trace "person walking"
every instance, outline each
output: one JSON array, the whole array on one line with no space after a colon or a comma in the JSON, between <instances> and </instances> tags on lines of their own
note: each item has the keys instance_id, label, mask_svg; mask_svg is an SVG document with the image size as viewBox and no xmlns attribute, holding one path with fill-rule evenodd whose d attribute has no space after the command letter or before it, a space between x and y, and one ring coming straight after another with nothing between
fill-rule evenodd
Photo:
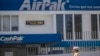
<instances>
[{"instance_id":1,"label":"person walking","mask_svg":"<svg viewBox=\"0 0 100 56\"><path fill-rule=\"evenodd\" d=\"M74 46L73 49L73 50L74 55L72 56L79 56L79 47L78 46Z\"/></svg>"}]
</instances>

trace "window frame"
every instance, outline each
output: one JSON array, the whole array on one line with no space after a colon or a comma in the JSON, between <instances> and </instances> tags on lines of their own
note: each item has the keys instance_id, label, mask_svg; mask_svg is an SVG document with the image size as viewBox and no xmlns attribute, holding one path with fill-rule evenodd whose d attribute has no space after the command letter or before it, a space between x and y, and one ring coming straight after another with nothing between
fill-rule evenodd
<instances>
[{"instance_id":1,"label":"window frame","mask_svg":"<svg viewBox=\"0 0 100 56\"><path fill-rule=\"evenodd\" d=\"M11 18L10 17L11 23L11 31L15 31L16 30L13 30L12 26L13 27L12 23L13 17L12 19L13 16L17 16L17 27L18 29L16 31L19 31L19 17L18 15L12 15Z\"/></svg>"},{"instance_id":2,"label":"window frame","mask_svg":"<svg viewBox=\"0 0 100 56\"><path fill-rule=\"evenodd\" d=\"M13 20L12 16L17 16L18 22L17 21L18 25L18 30L17 30L13 32L19 31L19 16L17 15L0 15L0 17L1 23L0 21L1 25L1 29L0 32L9 32L13 31L12 28L12 18ZM10 30L8 31L4 31L3 27L4 25L3 26L4 23L3 22L4 16L10 16L9 21L10 19L10 24L9 22L10 26Z\"/></svg>"}]
</instances>

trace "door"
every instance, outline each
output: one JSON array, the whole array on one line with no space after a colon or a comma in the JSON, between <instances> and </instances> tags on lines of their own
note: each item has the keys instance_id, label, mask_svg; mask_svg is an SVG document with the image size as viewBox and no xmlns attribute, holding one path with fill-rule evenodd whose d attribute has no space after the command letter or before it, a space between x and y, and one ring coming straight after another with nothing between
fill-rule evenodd
<instances>
[{"instance_id":1,"label":"door","mask_svg":"<svg viewBox=\"0 0 100 56\"><path fill-rule=\"evenodd\" d=\"M13 56L13 52L6 52L5 51L4 56Z\"/></svg>"},{"instance_id":2,"label":"door","mask_svg":"<svg viewBox=\"0 0 100 56\"><path fill-rule=\"evenodd\" d=\"M26 50L26 55L29 56L34 55L38 55L39 53L39 46L35 45L27 45Z\"/></svg>"}]
</instances>

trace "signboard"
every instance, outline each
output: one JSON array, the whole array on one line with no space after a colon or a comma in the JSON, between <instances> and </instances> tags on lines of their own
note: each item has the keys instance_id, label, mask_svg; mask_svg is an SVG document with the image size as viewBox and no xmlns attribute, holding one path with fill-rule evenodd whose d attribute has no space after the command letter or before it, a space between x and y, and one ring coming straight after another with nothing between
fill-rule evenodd
<instances>
[{"instance_id":1,"label":"signboard","mask_svg":"<svg viewBox=\"0 0 100 56\"><path fill-rule=\"evenodd\" d=\"M26 25L43 25L44 23L44 21L26 21Z\"/></svg>"},{"instance_id":2,"label":"signboard","mask_svg":"<svg viewBox=\"0 0 100 56\"><path fill-rule=\"evenodd\" d=\"M95 11L100 10L100 0L0 0L0 11L13 11L11 10L16 11L59 11L74 10L97 10Z\"/></svg>"},{"instance_id":3,"label":"signboard","mask_svg":"<svg viewBox=\"0 0 100 56\"><path fill-rule=\"evenodd\" d=\"M25 44L38 43L47 43L56 42L60 42L61 40L61 35L59 34L8 34L10 35L6 34L8 35L0 35L0 44L15 44L13 43L21 44Z\"/></svg>"},{"instance_id":4,"label":"signboard","mask_svg":"<svg viewBox=\"0 0 100 56\"><path fill-rule=\"evenodd\" d=\"M0 41L6 43L19 43L23 41L24 37L23 36L19 36L13 35L15 36L0 36Z\"/></svg>"}]
</instances>

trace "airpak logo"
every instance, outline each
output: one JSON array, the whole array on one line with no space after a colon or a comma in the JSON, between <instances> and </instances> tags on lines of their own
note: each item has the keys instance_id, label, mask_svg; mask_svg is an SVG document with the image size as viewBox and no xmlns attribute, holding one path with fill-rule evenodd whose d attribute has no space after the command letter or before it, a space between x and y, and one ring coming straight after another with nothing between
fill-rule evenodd
<instances>
[{"instance_id":1,"label":"airpak logo","mask_svg":"<svg viewBox=\"0 0 100 56\"><path fill-rule=\"evenodd\" d=\"M8 37L2 36L0 37L0 41L23 41L23 38L25 37L19 36L12 36Z\"/></svg>"},{"instance_id":2,"label":"airpak logo","mask_svg":"<svg viewBox=\"0 0 100 56\"><path fill-rule=\"evenodd\" d=\"M32 5L30 2L32 1L28 0L24 0L24 1L19 10L23 10L34 11L43 11L47 10L54 11L58 11L62 10L60 11L65 10L65 4L70 2L68 1L70 0L67 0L63 2L63 0L52 1L51 3L51 0L45 0L41 1L33 0Z\"/></svg>"}]
</instances>

